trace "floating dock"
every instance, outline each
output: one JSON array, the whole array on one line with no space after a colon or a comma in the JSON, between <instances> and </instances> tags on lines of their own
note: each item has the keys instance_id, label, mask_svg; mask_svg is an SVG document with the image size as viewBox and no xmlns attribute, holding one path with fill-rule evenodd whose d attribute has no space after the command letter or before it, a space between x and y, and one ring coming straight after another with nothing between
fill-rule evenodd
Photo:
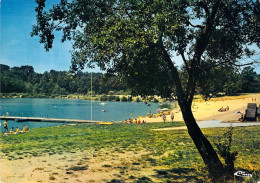
<instances>
[{"instance_id":1,"label":"floating dock","mask_svg":"<svg viewBox=\"0 0 260 183\"><path fill-rule=\"evenodd\" d=\"M49 118L32 117L21 117L7 116L9 117L4 116L0 116L0 119L3 120L11 120L19 122L31 121L36 122L49 122L66 123L95 123L99 124L97 123L101 123L104 121L95 121L87 120L71 119L65 119Z\"/></svg>"}]
</instances>

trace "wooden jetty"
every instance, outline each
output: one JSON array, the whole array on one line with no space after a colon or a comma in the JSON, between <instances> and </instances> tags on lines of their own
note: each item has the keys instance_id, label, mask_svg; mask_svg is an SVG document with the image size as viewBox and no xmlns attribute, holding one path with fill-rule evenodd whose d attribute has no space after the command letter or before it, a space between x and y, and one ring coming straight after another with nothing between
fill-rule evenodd
<instances>
[{"instance_id":1,"label":"wooden jetty","mask_svg":"<svg viewBox=\"0 0 260 183\"><path fill-rule=\"evenodd\" d=\"M49 122L66 123L95 123L99 124L97 123L101 123L104 121L95 121L87 120L71 119L65 119L49 118L32 117L22 117L6 116L8 117L4 116L0 116L0 119L3 120L11 120L19 122L19 121L22 122L26 121L41 122Z\"/></svg>"}]
</instances>

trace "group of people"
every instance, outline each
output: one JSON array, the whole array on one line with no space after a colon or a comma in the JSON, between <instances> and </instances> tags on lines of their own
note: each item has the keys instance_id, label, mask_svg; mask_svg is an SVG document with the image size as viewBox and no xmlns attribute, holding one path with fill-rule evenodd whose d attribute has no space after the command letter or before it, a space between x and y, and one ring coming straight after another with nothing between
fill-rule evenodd
<instances>
[{"instance_id":1,"label":"group of people","mask_svg":"<svg viewBox=\"0 0 260 183\"><path fill-rule=\"evenodd\" d=\"M15 134L27 132L29 131L27 126L25 124L23 127L23 130L20 131L20 130L17 126L15 130L14 127L11 128L9 133L11 134ZM8 125L6 120L4 123L4 133L8 133Z\"/></svg>"},{"instance_id":2,"label":"group of people","mask_svg":"<svg viewBox=\"0 0 260 183\"><path fill-rule=\"evenodd\" d=\"M127 123L125 124L130 123L131 124L132 123L139 124L143 123L143 124L147 122L144 120L141 121L141 119L136 119L130 118L127 120L128 119L124 120L124 123Z\"/></svg>"},{"instance_id":3,"label":"group of people","mask_svg":"<svg viewBox=\"0 0 260 183\"><path fill-rule=\"evenodd\" d=\"M130 123L128 124L134 123L139 124L143 123L143 124L147 122L144 120L139 119L141 118L136 119L132 118L130 118L123 121L123 122L127 124ZM166 122L166 116L164 113L162 116L163 122ZM174 113L171 113L171 119L173 123L174 117Z\"/></svg>"}]
</instances>

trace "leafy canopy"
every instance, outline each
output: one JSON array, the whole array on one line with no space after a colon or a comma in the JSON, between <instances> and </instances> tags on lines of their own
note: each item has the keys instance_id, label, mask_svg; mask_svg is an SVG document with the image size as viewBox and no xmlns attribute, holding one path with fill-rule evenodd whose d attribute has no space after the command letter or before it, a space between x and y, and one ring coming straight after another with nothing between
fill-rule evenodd
<instances>
[{"instance_id":1,"label":"leafy canopy","mask_svg":"<svg viewBox=\"0 0 260 183\"><path fill-rule=\"evenodd\" d=\"M145 0L141 1L131 0L74 0L70 1L62 0L47 11L45 9L45 0L36 0L37 24L33 26L32 36L36 35L40 36L40 42L44 44L47 51L52 47L55 31L63 31L62 41L74 40L72 55L72 70L76 71L87 66L91 67L94 62L102 69L112 74L118 73L135 92L141 94L158 94L169 98L175 91L179 98L192 100L194 94L195 86L199 85L204 86L213 68L227 66L231 67L242 65L237 61L247 57L252 57L260 45L259 33L260 15L259 1L229 0ZM181 58L183 64L179 66L177 62Z\"/></svg>"}]
</instances>

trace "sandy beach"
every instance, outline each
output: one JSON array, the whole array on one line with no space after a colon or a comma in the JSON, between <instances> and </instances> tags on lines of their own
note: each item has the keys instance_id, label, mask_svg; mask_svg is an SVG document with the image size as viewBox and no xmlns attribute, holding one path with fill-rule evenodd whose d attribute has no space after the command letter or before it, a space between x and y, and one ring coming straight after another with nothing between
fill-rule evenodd
<instances>
[{"instance_id":1,"label":"sandy beach","mask_svg":"<svg viewBox=\"0 0 260 183\"><path fill-rule=\"evenodd\" d=\"M120 168L111 168L114 167L119 167L123 164L134 165L132 169L131 175L136 176L148 176L153 174L153 170L145 167L145 165L136 163L139 158L148 152L135 152L131 151L123 153L114 153L108 155L105 149L101 152L99 152L99 156L94 156L95 152L90 151L82 152L75 152L74 154L68 153L42 156L40 157L31 157L20 159L10 161L1 157L0 162L0 183L24 183L47 182L65 182L69 183L74 182L105 182L108 180L119 179L123 178L120 174ZM210 120L217 120L228 121L237 120L241 116L233 112L238 111L245 112L248 103L256 103L259 107L260 101L260 94L249 94L245 95L228 97L214 98L207 102L197 99L193 103L193 107L192 107L194 115L197 121ZM172 111L175 115L174 121L179 121L183 120L182 115L179 109L176 109ZM162 117L154 118L142 118L148 122L161 122L163 121ZM229 106L229 111L223 112L217 112L220 107L225 107ZM171 121L170 115L167 115L166 121ZM180 129L185 129L185 127L177 127Z\"/></svg>"},{"instance_id":2,"label":"sandy beach","mask_svg":"<svg viewBox=\"0 0 260 183\"><path fill-rule=\"evenodd\" d=\"M248 104L249 103L257 103L258 107L260 103L260 94L246 94L248 95L232 96L228 96L217 98L212 98L212 99L208 101L204 101L199 99L195 99L192 105L192 109L194 116L197 121L211 120L232 121L237 120L240 118L240 114L236 114L233 112L240 111L244 114ZM171 111L174 113L174 121L183 121L183 118L181 113L179 109L175 109ZM163 122L163 121L162 117L152 118L144 117L146 118L142 118L148 122ZM228 105L229 109L230 110L223 112L218 112L218 110L222 107L226 108ZM166 115L166 121L171 121L171 117L170 115Z\"/></svg>"}]
</instances>

